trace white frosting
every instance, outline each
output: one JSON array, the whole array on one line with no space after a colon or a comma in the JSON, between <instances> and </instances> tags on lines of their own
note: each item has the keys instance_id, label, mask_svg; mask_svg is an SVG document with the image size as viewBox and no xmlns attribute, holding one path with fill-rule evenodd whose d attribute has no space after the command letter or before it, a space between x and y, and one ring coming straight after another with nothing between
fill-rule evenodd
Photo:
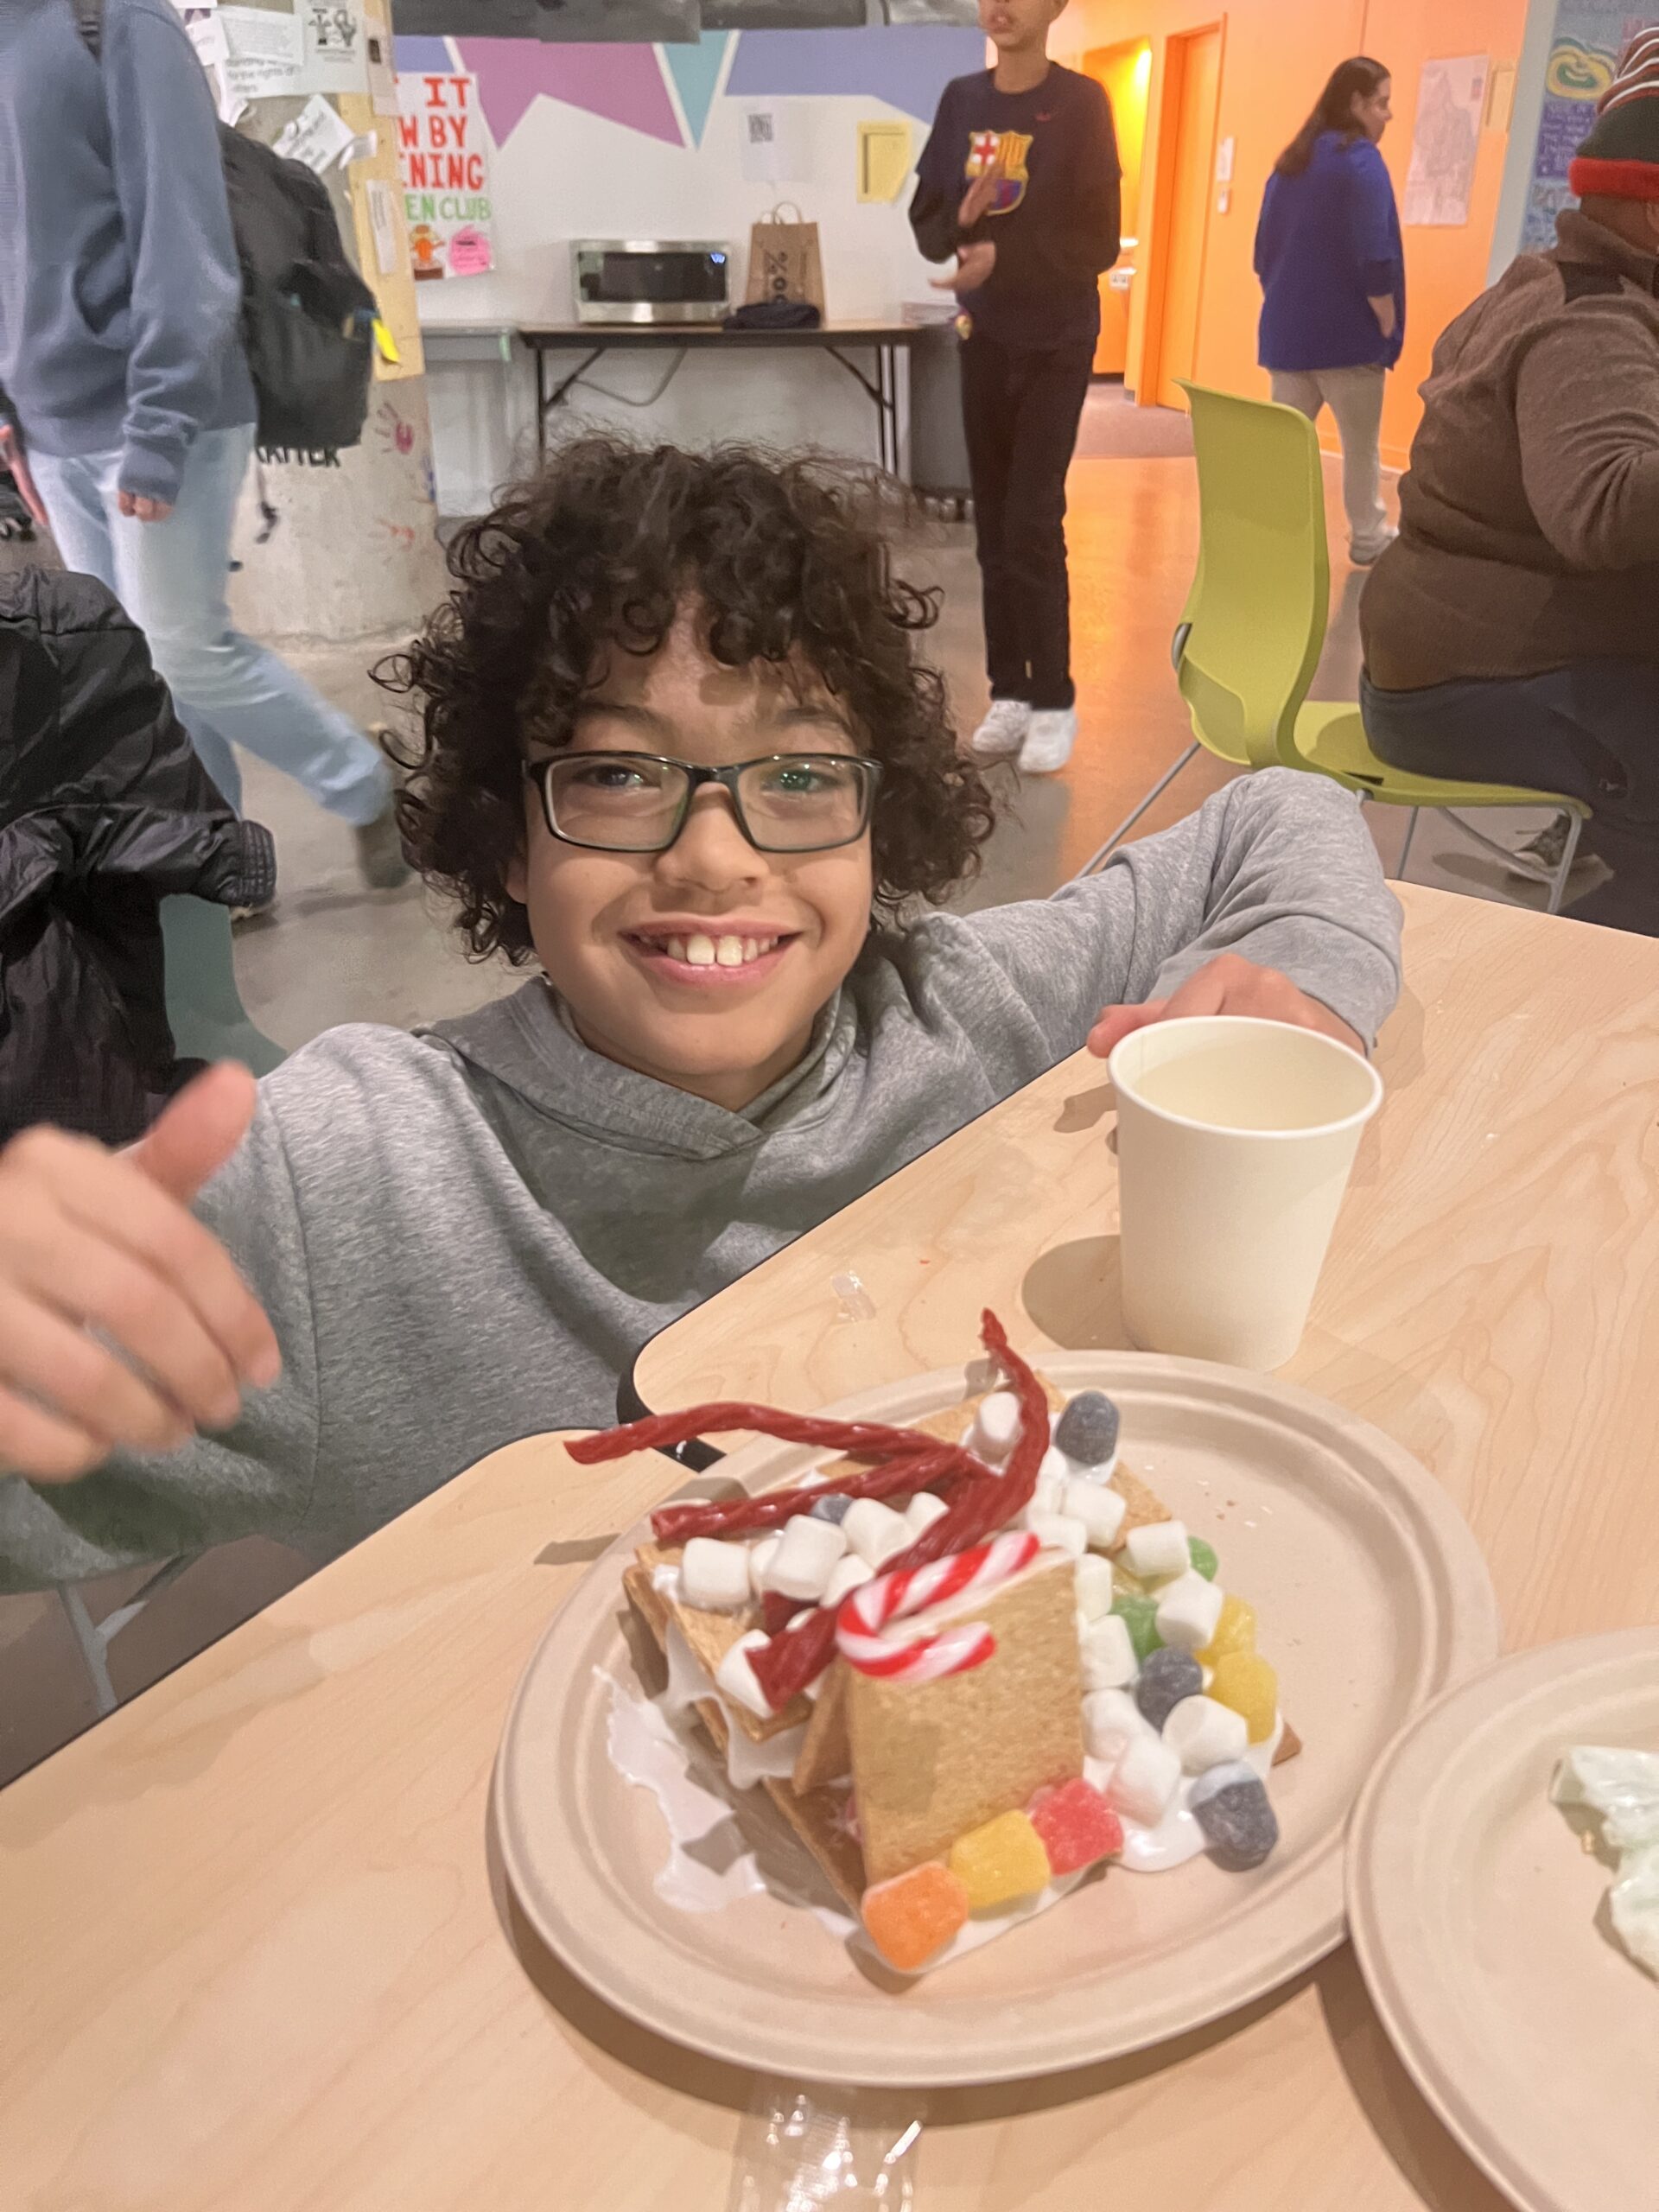
<instances>
[{"instance_id":1,"label":"white frosting","mask_svg":"<svg viewBox=\"0 0 1659 2212\"><path fill-rule=\"evenodd\" d=\"M753 1669L750 1656L772 1641L765 1629L755 1629L739 1637L726 1651L715 1672L715 1685L728 1699L746 1707L752 1714L763 1719L770 1717L772 1708Z\"/></svg>"},{"instance_id":2,"label":"white frosting","mask_svg":"<svg viewBox=\"0 0 1659 2212\"><path fill-rule=\"evenodd\" d=\"M655 1567L652 1573L651 1581L653 1591L665 1597L671 1604L678 1602L681 1596L682 1583L678 1567L664 1562Z\"/></svg>"},{"instance_id":3,"label":"white frosting","mask_svg":"<svg viewBox=\"0 0 1659 2212\"><path fill-rule=\"evenodd\" d=\"M721 1705L727 1719L728 1739L727 1777L735 1789L748 1789L766 1778L783 1779L791 1775L805 1734L804 1724L779 1732L759 1743L748 1736L674 1621L670 1622L667 1637L668 1683L657 1703L669 1718L684 1713L700 1701L712 1699Z\"/></svg>"}]
</instances>

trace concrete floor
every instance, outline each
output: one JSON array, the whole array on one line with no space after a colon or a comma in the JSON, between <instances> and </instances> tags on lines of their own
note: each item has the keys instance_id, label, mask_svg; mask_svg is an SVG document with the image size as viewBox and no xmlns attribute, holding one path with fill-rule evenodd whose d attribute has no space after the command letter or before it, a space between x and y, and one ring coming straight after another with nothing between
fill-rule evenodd
<instances>
[{"instance_id":1,"label":"concrete floor","mask_svg":"<svg viewBox=\"0 0 1659 2212\"><path fill-rule=\"evenodd\" d=\"M1003 812L980 879L959 897L964 909L1050 893L1077 869L1188 743L1187 722L1169 672L1168 644L1190 582L1197 537L1196 484L1179 423L1139 424L1109 387L1094 397L1071 482L1071 543L1082 741L1066 775L1021 784L1009 769L996 772ZM393 894L365 893L356 877L350 832L265 764L246 762L245 806L275 831L279 852L279 903L272 918L238 932L236 959L245 1001L258 1026L289 1050L338 1022L371 1020L403 1027L464 1012L515 986L505 967L466 963L436 902L414 885ZM131 1695L302 1577L304 1564L281 1545L253 1539L213 1553L188 1570L112 1646L111 1668L118 1694ZM84 1669L56 1597L0 1600L0 1784L89 1723L95 1715ZM959 727L970 728L984 705L976 575L969 528L937 524L906 543L903 566L918 582L942 587L944 614L927 648L945 672ZM389 712L366 671L397 639L288 652L321 690L366 721ZM1510 892L1496 868L1427 817L1412 855L1412 875L1484 897ZM1363 577L1338 561L1329 639L1313 696L1352 699L1358 675L1357 598ZM1219 765L1203 755L1141 825L1149 831L1184 816L1224 779ZM95 1617L123 1600L142 1576L116 1577L86 1592ZM1373 829L1392 868L1404 823L1374 809ZM1493 834L1517 842L1538 817L1492 817ZM1333 471L1328 487L1333 546L1344 542Z\"/></svg>"}]
</instances>

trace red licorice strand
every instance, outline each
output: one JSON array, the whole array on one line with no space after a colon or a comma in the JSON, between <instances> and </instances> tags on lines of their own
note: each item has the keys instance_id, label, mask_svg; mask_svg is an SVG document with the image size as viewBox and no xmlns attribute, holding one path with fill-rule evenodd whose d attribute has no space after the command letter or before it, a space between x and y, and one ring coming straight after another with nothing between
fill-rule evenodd
<instances>
[{"instance_id":1,"label":"red licorice strand","mask_svg":"<svg viewBox=\"0 0 1659 2212\"><path fill-rule=\"evenodd\" d=\"M598 1464L639 1451L682 1444L706 1434L744 1430L791 1442L822 1446L859 1457L878 1458L935 1446L938 1441L922 1432L876 1423L841 1421L803 1415L743 1402L715 1402L677 1413L652 1416L566 1444L567 1452L581 1465Z\"/></svg>"},{"instance_id":2,"label":"red licorice strand","mask_svg":"<svg viewBox=\"0 0 1659 2212\"><path fill-rule=\"evenodd\" d=\"M907 1572L979 1543L1013 1520L1030 1502L1050 1437L1046 1394L1032 1369L1012 1348L997 1317L988 1309L982 1317L982 1342L1014 1385L1022 1414L1020 1434L1003 1474L978 1477L960 1485L946 1512L932 1522L910 1548L884 1566L884 1573ZM779 1711L828 1665L836 1648L836 1611L820 1608L803 1624L753 1652L751 1666L774 1712Z\"/></svg>"},{"instance_id":3,"label":"red licorice strand","mask_svg":"<svg viewBox=\"0 0 1659 2212\"><path fill-rule=\"evenodd\" d=\"M816 1500L827 1495L883 1499L897 1493L917 1491L986 1474L982 1463L961 1447L933 1444L931 1449L893 1459L868 1472L806 1487L727 1499L671 1504L658 1510L652 1517L653 1533L659 1544L680 1544L695 1538L741 1535L779 1527L800 1514L810 1511Z\"/></svg>"}]
</instances>

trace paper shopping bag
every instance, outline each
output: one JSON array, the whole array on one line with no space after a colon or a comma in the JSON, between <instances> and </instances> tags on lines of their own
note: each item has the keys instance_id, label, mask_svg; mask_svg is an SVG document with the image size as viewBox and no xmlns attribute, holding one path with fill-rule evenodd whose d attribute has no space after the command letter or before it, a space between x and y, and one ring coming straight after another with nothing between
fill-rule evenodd
<instances>
[{"instance_id":1,"label":"paper shopping bag","mask_svg":"<svg viewBox=\"0 0 1659 2212\"><path fill-rule=\"evenodd\" d=\"M807 303L826 312L818 228L816 222L806 220L792 202L779 204L752 226L746 302L786 302Z\"/></svg>"}]
</instances>

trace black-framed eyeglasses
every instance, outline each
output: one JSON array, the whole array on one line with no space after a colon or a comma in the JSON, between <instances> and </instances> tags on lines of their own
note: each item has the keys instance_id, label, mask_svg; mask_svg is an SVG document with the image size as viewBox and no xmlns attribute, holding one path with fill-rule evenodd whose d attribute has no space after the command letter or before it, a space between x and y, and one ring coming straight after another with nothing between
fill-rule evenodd
<instances>
[{"instance_id":1,"label":"black-framed eyeglasses","mask_svg":"<svg viewBox=\"0 0 1659 2212\"><path fill-rule=\"evenodd\" d=\"M524 774L539 790L548 830L562 842L593 849L653 854L668 849L681 834L698 791L713 783L728 791L739 830L756 850L770 853L802 853L830 849L858 841L868 826L881 765L868 758L838 753L780 753L716 769L633 752L598 751L563 754L526 764Z\"/></svg>"}]
</instances>

